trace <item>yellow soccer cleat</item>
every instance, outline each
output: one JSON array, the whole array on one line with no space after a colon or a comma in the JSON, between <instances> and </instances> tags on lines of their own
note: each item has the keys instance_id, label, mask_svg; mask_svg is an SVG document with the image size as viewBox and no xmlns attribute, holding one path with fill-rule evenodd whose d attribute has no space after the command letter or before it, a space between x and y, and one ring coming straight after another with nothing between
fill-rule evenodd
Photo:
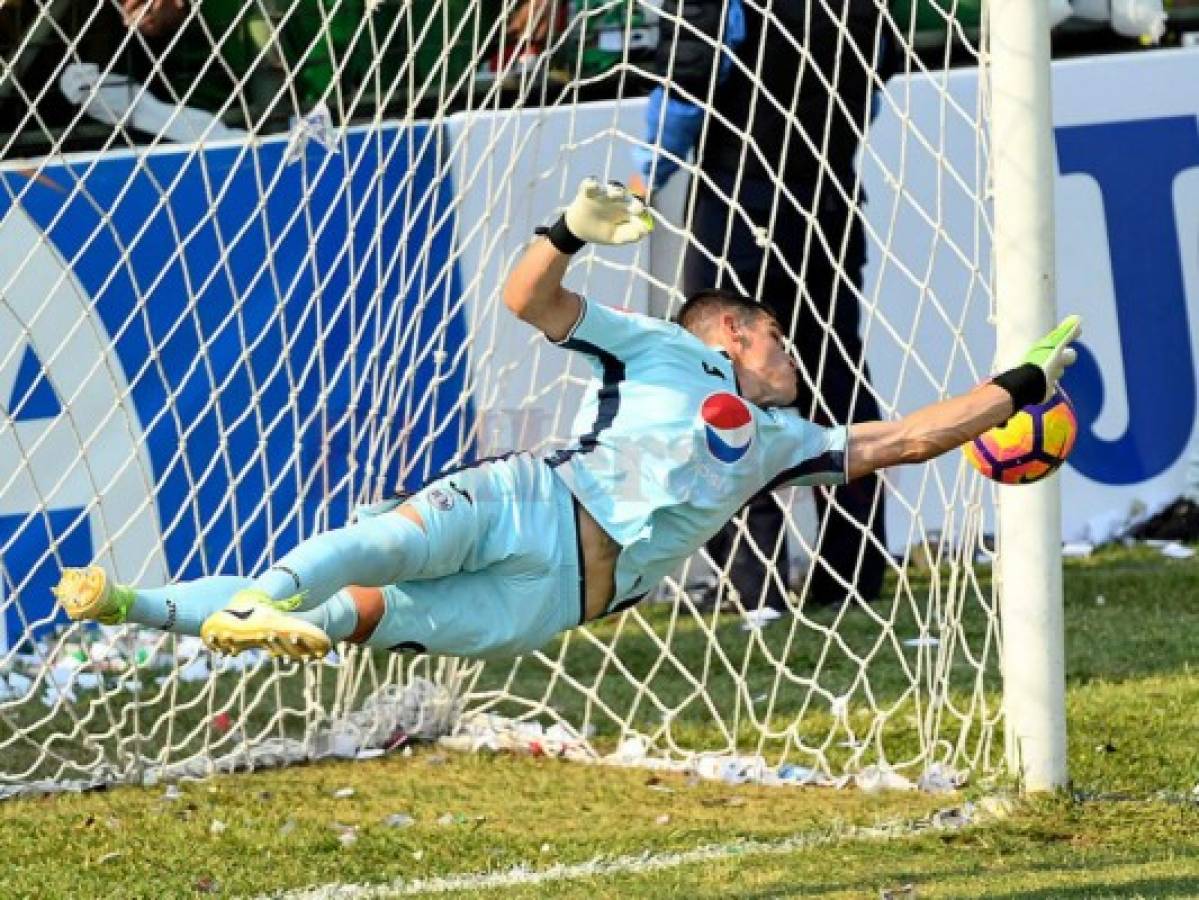
<instances>
[{"instance_id":1,"label":"yellow soccer cleat","mask_svg":"<svg viewBox=\"0 0 1199 900\"><path fill-rule=\"evenodd\" d=\"M319 659L328 654L332 642L320 628L302 619L286 614L297 605L299 597L277 602L261 591L249 589L237 592L226 607L208 617L201 627L201 638L211 650L235 655L251 648L263 648L273 656L294 659Z\"/></svg>"},{"instance_id":2,"label":"yellow soccer cleat","mask_svg":"<svg viewBox=\"0 0 1199 900\"><path fill-rule=\"evenodd\" d=\"M51 590L71 620L94 621L108 625L116 625L124 623L133 600L133 591L110 582L104 569L96 564L88 567L63 569L59 583Z\"/></svg>"}]
</instances>

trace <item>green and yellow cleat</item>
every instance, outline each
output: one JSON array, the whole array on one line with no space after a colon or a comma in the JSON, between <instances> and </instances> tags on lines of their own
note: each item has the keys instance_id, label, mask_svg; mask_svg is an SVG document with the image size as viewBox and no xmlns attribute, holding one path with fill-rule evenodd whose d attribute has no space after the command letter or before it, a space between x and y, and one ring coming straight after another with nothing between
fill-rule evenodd
<instances>
[{"instance_id":1,"label":"green and yellow cleat","mask_svg":"<svg viewBox=\"0 0 1199 900\"><path fill-rule=\"evenodd\" d=\"M133 591L110 582L104 569L96 564L88 567L63 569L59 583L51 590L71 620L94 621L108 625L117 625L125 622L133 599Z\"/></svg>"},{"instance_id":2,"label":"green and yellow cleat","mask_svg":"<svg viewBox=\"0 0 1199 900\"><path fill-rule=\"evenodd\" d=\"M252 648L263 648L273 656L294 659L319 659L328 654L332 644L327 635L315 625L287 613L296 607L299 597L277 602L263 592L251 589L237 592L226 607L208 617L201 627L201 638L210 650L230 654L237 654Z\"/></svg>"}]
</instances>

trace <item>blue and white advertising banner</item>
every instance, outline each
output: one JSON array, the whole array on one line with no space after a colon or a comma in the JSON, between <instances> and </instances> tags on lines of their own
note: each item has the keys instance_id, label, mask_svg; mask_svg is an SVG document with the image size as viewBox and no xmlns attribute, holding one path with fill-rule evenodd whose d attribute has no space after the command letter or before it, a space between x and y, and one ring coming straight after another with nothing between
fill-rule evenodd
<instances>
[{"instance_id":1,"label":"blue and white advertising banner","mask_svg":"<svg viewBox=\"0 0 1199 900\"><path fill-rule=\"evenodd\" d=\"M9 642L51 624L51 587L61 566L100 561L122 581L148 583L207 574L252 572L314 530L343 523L355 503L429 476L469 443L470 410L463 389L465 324L450 249L454 224L451 180L438 177L436 144L428 127L394 127L348 133L335 154L313 145L289 162L287 140L82 156L42 165L9 165L0 172L0 285L0 558L3 562L3 628Z\"/></svg>"},{"instance_id":2,"label":"blue and white advertising banner","mask_svg":"<svg viewBox=\"0 0 1199 900\"><path fill-rule=\"evenodd\" d=\"M1064 382L1080 417L1080 439L1062 474L1064 538L1101 541L1138 510L1153 508L1180 496L1186 485L1188 465L1199 451L1195 389L1199 376L1199 114L1199 48L1086 58L1053 64L1054 120L1056 140L1057 302L1060 313L1078 312L1085 318L1080 358ZM990 292L989 224L979 213L984 165L975 129L978 83L976 72L963 69L944 79L901 77L888 83L861 162L871 232L864 325L874 384L895 411L905 411L978 382L988 374L994 342ZM889 480L924 516L937 516L954 481L957 456L937 465L938 478L931 484L919 466L894 472ZM902 544L908 516L894 503L889 510L890 540Z\"/></svg>"}]
</instances>

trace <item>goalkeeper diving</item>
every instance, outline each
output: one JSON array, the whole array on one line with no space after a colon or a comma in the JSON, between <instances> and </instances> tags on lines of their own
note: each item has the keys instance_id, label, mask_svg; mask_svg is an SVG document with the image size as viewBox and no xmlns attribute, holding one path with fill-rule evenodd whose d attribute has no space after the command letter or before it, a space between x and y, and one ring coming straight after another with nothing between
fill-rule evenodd
<instances>
[{"instance_id":1,"label":"goalkeeper diving","mask_svg":"<svg viewBox=\"0 0 1199 900\"><path fill-rule=\"evenodd\" d=\"M556 224L535 239L508 276L501 295L508 309L554 344L587 358L595 375L580 406L569 447L545 458L522 452L479 462L440 477L411 496L368 508L351 524L307 539L257 577L215 576L148 589L116 584L100 566L65 570L55 593L70 618L112 624L128 622L201 637L211 649L234 654L253 647L292 658L322 658L340 640L393 650L482 658L507 657L533 652L559 633L634 605L703 545L758 492L788 485L836 485L886 467L928 461L1006 421L1017 409L1046 400L1076 352L1068 346L1081 331L1078 317L1069 317L1028 351L1022 363L963 395L933 404L897 420L820 428L793 410L799 372L775 317L753 300L715 288L689 297L674 323L615 311L562 286L572 256L587 243L618 245L642 240L652 229L651 213L621 185L587 180Z\"/></svg>"}]
</instances>

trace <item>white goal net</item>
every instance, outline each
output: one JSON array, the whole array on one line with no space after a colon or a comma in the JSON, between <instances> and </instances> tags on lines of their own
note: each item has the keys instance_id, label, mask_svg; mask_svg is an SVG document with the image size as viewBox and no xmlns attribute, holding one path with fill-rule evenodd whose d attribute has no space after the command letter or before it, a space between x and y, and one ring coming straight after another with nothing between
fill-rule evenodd
<instances>
[{"instance_id":1,"label":"white goal net","mask_svg":"<svg viewBox=\"0 0 1199 900\"><path fill-rule=\"evenodd\" d=\"M147 5L128 22L117 3L20 2L0 5L0 793L385 751L412 737L448 736L458 746L518 746L595 760L694 767L720 777L805 782L938 783L997 768L1003 750L989 493L959 456L884 476L861 514L838 494L792 489L774 495L782 524L765 547L745 519L723 552L700 554L636 608L568 634L525 659L487 663L347 649L319 665L287 665L262 657L214 658L193 638L68 623L48 591L62 566L102 563L123 583L153 584L211 574L256 574L306 536L348 522L355 508L479 457L514 448L547 453L565 441L588 370L506 313L497 296L505 271L586 174L627 181L650 147L681 170L653 195L659 227L646 245L579 253L566 283L596 301L664 317L678 309L693 261L705 261L715 282L800 311L802 365L816 417L838 418L823 395L833 367L851 373L845 396L871 398L887 418L982 380L993 357L986 69L973 2L812 0L804 5L820 51L792 34L793 95L780 97L752 42L789 22L777 3L733 0L745 34L734 50L737 12L725 4L708 34L677 0L210 0ZM787 132L783 159L806 153L802 174L784 173L738 109L701 114L700 157L724 146L722 169L674 149L647 124L648 95L662 85L698 110L714 108L733 79ZM787 608L775 618L737 586L732 566L764 574ZM716 61L698 94L674 74L698 40ZM748 228L772 272L753 282L738 261L737 232ZM717 239L700 243L703 195L727 203ZM862 588L870 565L882 571L881 588ZM836 172L842 148L848 135L852 168ZM858 78L873 99L838 90ZM838 285L840 313L829 311L829 284ZM804 107L823 96L819 121ZM859 314L848 334L837 316Z\"/></svg>"}]
</instances>

